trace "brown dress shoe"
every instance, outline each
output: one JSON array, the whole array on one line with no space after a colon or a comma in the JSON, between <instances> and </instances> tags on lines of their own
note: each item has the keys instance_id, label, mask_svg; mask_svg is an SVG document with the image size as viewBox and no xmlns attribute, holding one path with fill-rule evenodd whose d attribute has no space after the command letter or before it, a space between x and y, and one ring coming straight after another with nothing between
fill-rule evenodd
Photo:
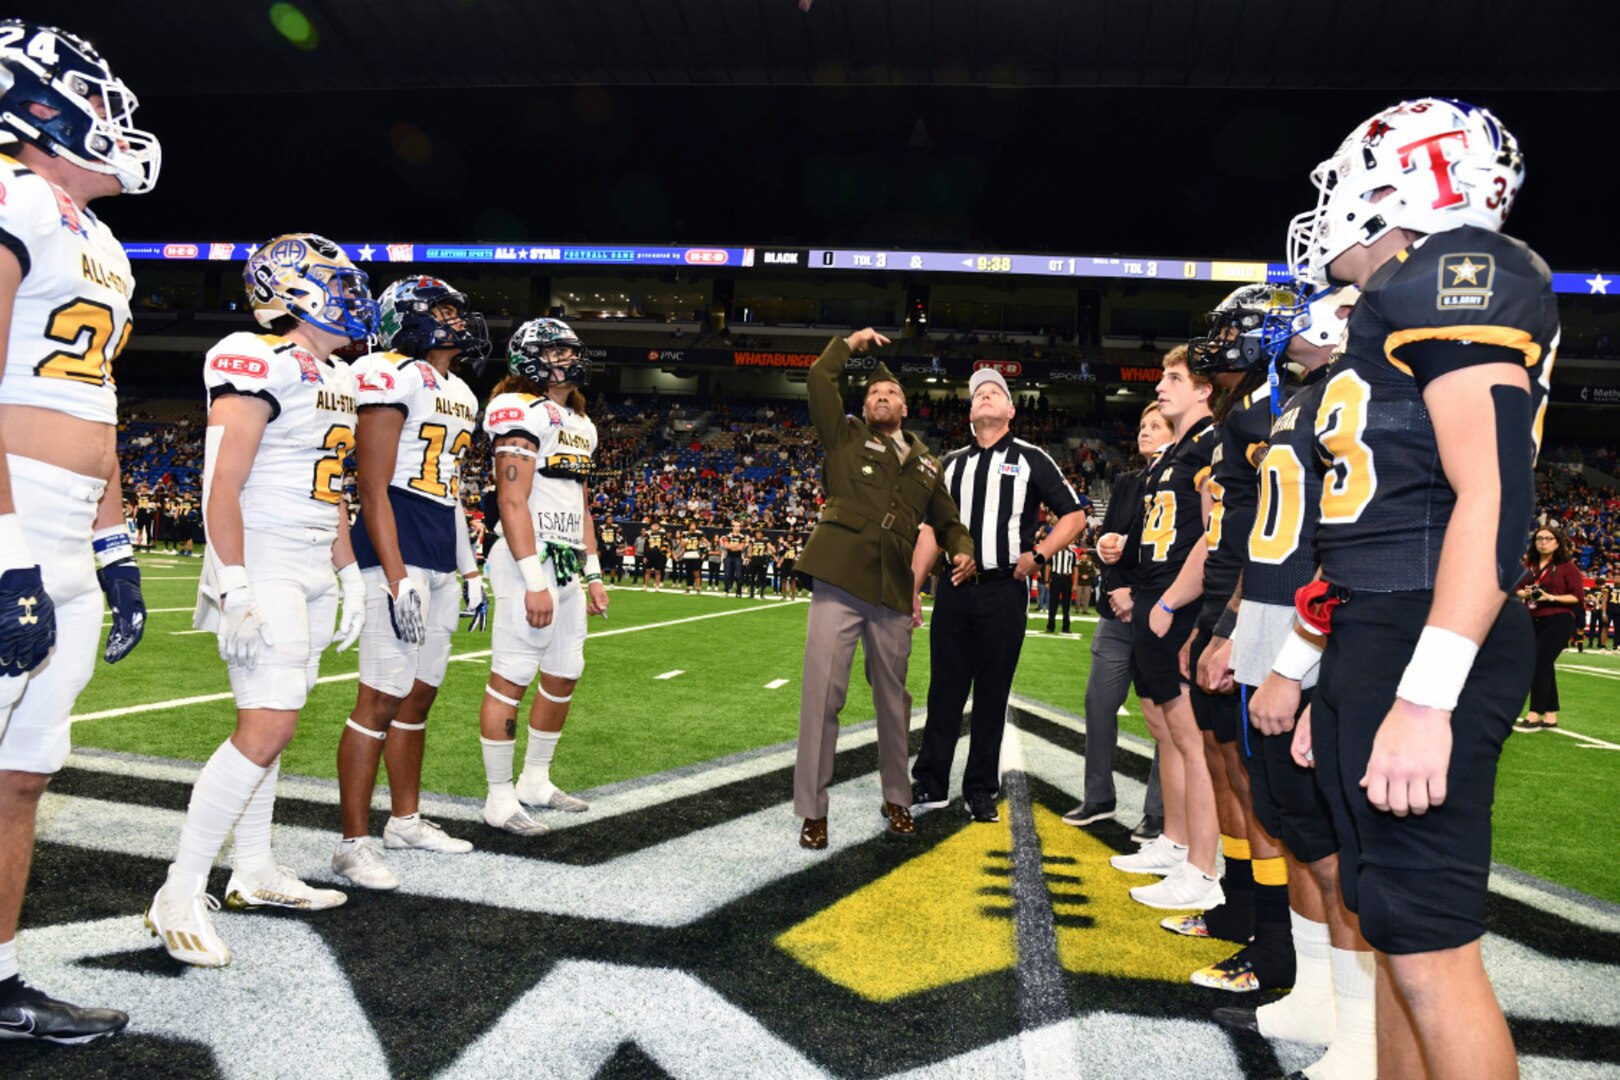
<instances>
[{"instance_id":1,"label":"brown dress shoe","mask_svg":"<svg viewBox=\"0 0 1620 1080\"><path fill-rule=\"evenodd\" d=\"M808 818L804 820L799 837L799 844L806 849L819 850L827 848L828 844L827 817L812 819Z\"/></svg>"},{"instance_id":2,"label":"brown dress shoe","mask_svg":"<svg viewBox=\"0 0 1620 1080\"><path fill-rule=\"evenodd\" d=\"M905 806L884 801L881 812L885 819L887 831L893 834L909 837L914 836L916 832L916 827L909 808Z\"/></svg>"}]
</instances>

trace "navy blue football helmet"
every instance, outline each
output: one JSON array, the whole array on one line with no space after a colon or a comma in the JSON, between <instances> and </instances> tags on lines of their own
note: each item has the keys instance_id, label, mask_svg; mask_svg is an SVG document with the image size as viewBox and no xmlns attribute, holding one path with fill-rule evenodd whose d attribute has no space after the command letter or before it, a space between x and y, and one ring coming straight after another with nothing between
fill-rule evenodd
<instances>
[{"instance_id":1,"label":"navy blue football helmet","mask_svg":"<svg viewBox=\"0 0 1620 1080\"><path fill-rule=\"evenodd\" d=\"M553 318L536 318L521 324L511 338L508 353L508 367L511 372L530 379L542 386L571 384L577 387L588 384L590 371L583 344L564 321ZM546 355L550 350L573 349L573 356L554 361Z\"/></svg>"},{"instance_id":2,"label":"navy blue football helmet","mask_svg":"<svg viewBox=\"0 0 1620 1080\"><path fill-rule=\"evenodd\" d=\"M156 137L132 124L138 101L89 42L63 30L10 18L0 23L0 128L20 140L91 171L116 176L125 193L143 193L154 188L161 166L161 145ZM48 119L37 116L30 105L42 106L55 111Z\"/></svg>"},{"instance_id":3,"label":"navy blue football helmet","mask_svg":"<svg viewBox=\"0 0 1620 1080\"><path fill-rule=\"evenodd\" d=\"M485 319L481 313L469 310L467 297L442 280L427 276L400 279L388 286L380 297L379 343L381 348L420 358L434 349L457 348L463 360L476 364L487 358L491 350L491 343ZM456 311L451 320L445 321L434 315L434 308L448 305Z\"/></svg>"}]
</instances>

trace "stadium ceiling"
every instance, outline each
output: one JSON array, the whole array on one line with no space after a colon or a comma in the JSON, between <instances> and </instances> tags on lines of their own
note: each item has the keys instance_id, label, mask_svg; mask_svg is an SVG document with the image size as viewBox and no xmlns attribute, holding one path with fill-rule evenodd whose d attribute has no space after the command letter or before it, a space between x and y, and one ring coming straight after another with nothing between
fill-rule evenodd
<instances>
[{"instance_id":1,"label":"stadium ceiling","mask_svg":"<svg viewBox=\"0 0 1620 1080\"><path fill-rule=\"evenodd\" d=\"M1355 3L1285 0L700 0L156 0L138 4L125 0L22 0L14 14L67 26L95 40L142 96L573 85L827 85L1229 88L1294 90L1379 88L1439 92L1469 88L1589 90L1620 88L1612 44L1620 38L1620 6L1609 0L1361 0Z\"/></svg>"}]
</instances>

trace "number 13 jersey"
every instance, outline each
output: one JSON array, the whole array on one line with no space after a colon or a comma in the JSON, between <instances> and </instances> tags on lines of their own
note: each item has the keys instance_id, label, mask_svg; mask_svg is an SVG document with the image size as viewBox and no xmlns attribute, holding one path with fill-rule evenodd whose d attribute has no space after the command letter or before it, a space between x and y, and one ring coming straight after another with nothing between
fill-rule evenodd
<instances>
[{"instance_id":1,"label":"number 13 jersey","mask_svg":"<svg viewBox=\"0 0 1620 1080\"><path fill-rule=\"evenodd\" d=\"M110 229L88 210L79 209L66 193L8 156L0 155L0 245L12 251L24 273L13 306L0 403L50 409L93 422L115 424L117 400L112 365L132 331L129 300L133 285L129 261ZM25 447L11 447L13 453L27 452Z\"/></svg>"}]
</instances>

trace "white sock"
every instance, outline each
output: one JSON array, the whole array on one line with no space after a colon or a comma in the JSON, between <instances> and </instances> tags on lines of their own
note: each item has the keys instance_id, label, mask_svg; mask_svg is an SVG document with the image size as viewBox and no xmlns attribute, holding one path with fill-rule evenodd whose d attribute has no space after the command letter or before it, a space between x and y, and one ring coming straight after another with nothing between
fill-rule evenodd
<instances>
[{"instance_id":1,"label":"white sock","mask_svg":"<svg viewBox=\"0 0 1620 1080\"><path fill-rule=\"evenodd\" d=\"M265 871L273 868L274 864L271 848L271 824L279 772L279 754L269 767L244 808L235 829L231 862L233 871Z\"/></svg>"},{"instance_id":2,"label":"white sock","mask_svg":"<svg viewBox=\"0 0 1620 1080\"><path fill-rule=\"evenodd\" d=\"M345 837L340 842L340 849L346 852L352 851L354 847L363 842L368 837L362 836L360 837Z\"/></svg>"},{"instance_id":3,"label":"white sock","mask_svg":"<svg viewBox=\"0 0 1620 1080\"><path fill-rule=\"evenodd\" d=\"M399 826L409 826L414 824L420 819L420 813L416 812L406 816L391 815L388 824Z\"/></svg>"},{"instance_id":4,"label":"white sock","mask_svg":"<svg viewBox=\"0 0 1620 1080\"><path fill-rule=\"evenodd\" d=\"M19 972L16 941L14 936L12 939L0 944L0 981L4 981L18 975Z\"/></svg>"},{"instance_id":5,"label":"white sock","mask_svg":"<svg viewBox=\"0 0 1620 1080\"><path fill-rule=\"evenodd\" d=\"M189 886L193 892L200 892L225 840L268 770L247 759L228 738L206 763L193 789L181 835L176 858L170 869L169 878L177 885Z\"/></svg>"},{"instance_id":6,"label":"white sock","mask_svg":"<svg viewBox=\"0 0 1620 1080\"><path fill-rule=\"evenodd\" d=\"M1376 980L1376 965L1373 953L1332 948L1331 962L1337 1018L1337 1029L1326 1055L1303 1071L1310 1080L1370 1080L1376 1075L1377 1063L1375 986Z\"/></svg>"},{"instance_id":7,"label":"white sock","mask_svg":"<svg viewBox=\"0 0 1620 1080\"><path fill-rule=\"evenodd\" d=\"M512 768L515 755L515 740L493 740L480 736L490 800L505 797L515 798L512 780Z\"/></svg>"},{"instance_id":8,"label":"white sock","mask_svg":"<svg viewBox=\"0 0 1620 1080\"><path fill-rule=\"evenodd\" d=\"M530 727L522 779L529 785L535 786L542 799L549 797L555 790L549 779L549 766L554 757L562 732L546 732Z\"/></svg>"},{"instance_id":9,"label":"white sock","mask_svg":"<svg viewBox=\"0 0 1620 1080\"><path fill-rule=\"evenodd\" d=\"M1336 1026L1333 968L1330 959L1331 948L1327 924L1311 921L1291 909L1290 918L1296 957L1296 974L1293 990L1280 1000L1262 1006L1256 1011L1261 1034L1290 1041L1318 1045L1330 1045L1334 1039Z\"/></svg>"}]
</instances>

